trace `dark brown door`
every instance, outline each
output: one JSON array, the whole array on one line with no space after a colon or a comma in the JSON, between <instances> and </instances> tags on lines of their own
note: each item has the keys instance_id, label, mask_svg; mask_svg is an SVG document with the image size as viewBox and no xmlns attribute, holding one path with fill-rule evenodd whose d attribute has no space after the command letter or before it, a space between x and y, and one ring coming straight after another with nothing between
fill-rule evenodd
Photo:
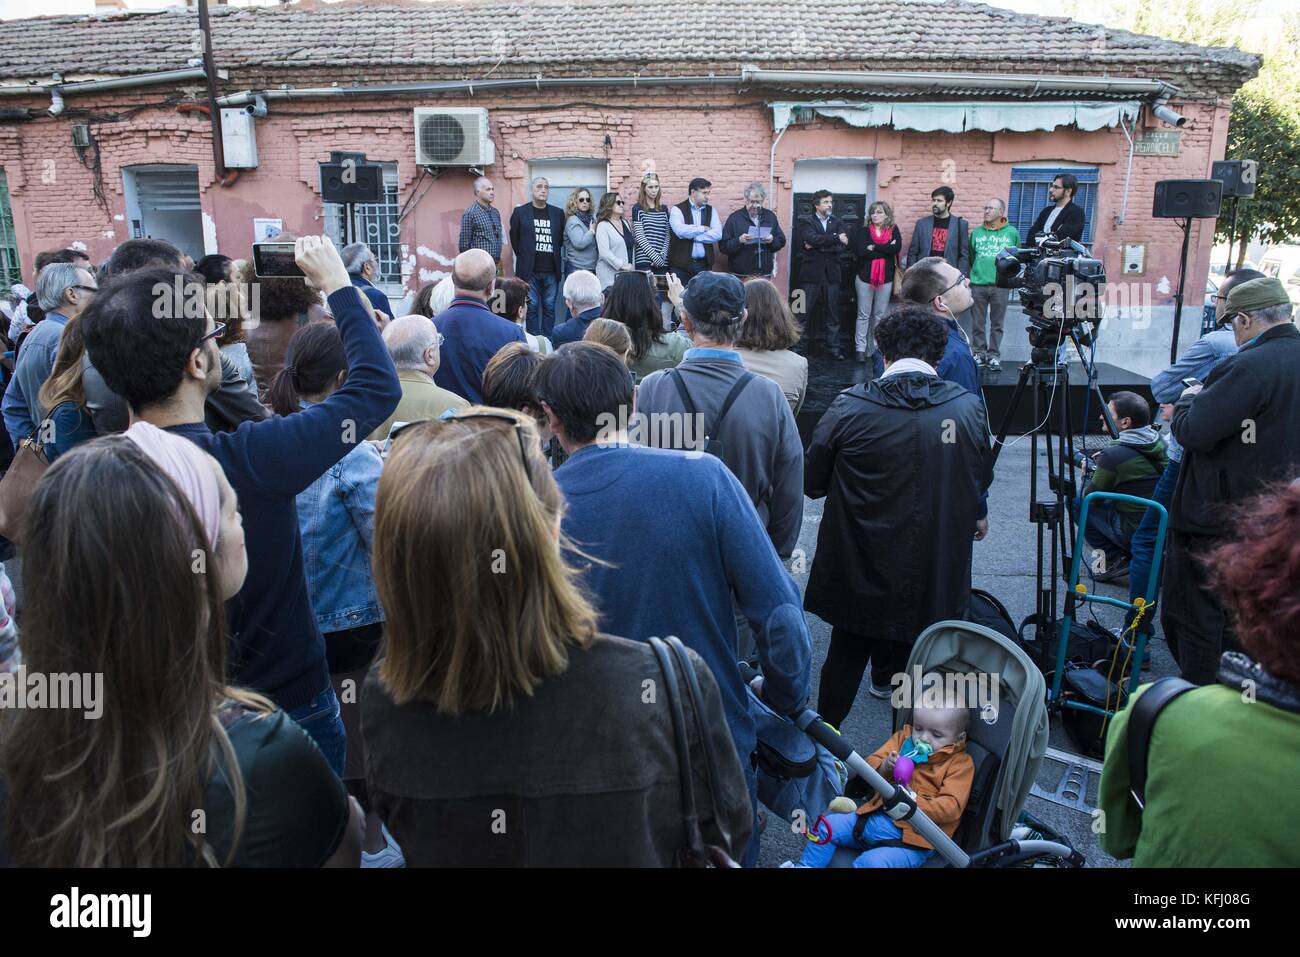
<instances>
[{"instance_id":1,"label":"dark brown door","mask_svg":"<svg viewBox=\"0 0 1300 957\"><path fill-rule=\"evenodd\" d=\"M839 315L841 331L848 329L851 337L853 319L856 315L856 292L853 280L855 272L855 256L853 252L857 245L859 231L863 228L866 200L863 194L835 194L833 198L832 214L843 220L850 242L840 253L841 271ZM795 193L794 198L794 219L790 233L790 281L791 293L798 287L800 268L803 252L801 245L794 240L796 223L800 217L814 214L811 193Z\"/></svg>"}]
</instances>

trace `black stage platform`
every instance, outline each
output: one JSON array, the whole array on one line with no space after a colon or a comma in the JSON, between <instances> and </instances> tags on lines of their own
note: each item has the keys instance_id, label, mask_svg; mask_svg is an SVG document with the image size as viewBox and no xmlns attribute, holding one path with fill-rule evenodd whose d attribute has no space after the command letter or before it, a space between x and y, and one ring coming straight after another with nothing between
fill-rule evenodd
<instances>
[{"instance_id":1,"label":"black stage platform","mask_svg":"<svg viewBox=\"0 0 1300 957\"><path fill-rule=\"evenodd\" d=\"M804 404L797 419L800 434L806 448L818 421L836 395L841 391L868 378L870 367L850 360L836 361L824 356L811 356L809 360L809 384ZM984 395L993 429L998 430L1009 405L1019 376L1020 364L1007 362L999 371L982 370ZM1155 405L1147 378L1107 363L1097 363L1097 381L1103 396L1122 390L1134 391ZM1069 366L1071 417L1077 430L1082 424L1086 381L1081 366L1076 363ZM1032 384L1027 387L1008 431L1013 436L1027 432L1034 423ZM1095 399L1090 405L1088 432L1101 432ZM1039 412L1039 420L1047 413L1045 409Z\"/></svg>"}]
</instances>

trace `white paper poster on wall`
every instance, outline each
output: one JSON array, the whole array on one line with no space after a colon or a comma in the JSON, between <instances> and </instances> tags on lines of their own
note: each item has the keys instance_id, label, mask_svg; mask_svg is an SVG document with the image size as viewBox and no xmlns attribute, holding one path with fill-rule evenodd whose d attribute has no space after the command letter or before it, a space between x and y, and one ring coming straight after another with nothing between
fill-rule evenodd
<instances>
[{"instance_id":1,"label":"white paper poster on wall","mask_svg":"<svg viewBox=\"0 0 1300 957\"><path fill-rule=\"evenodd\" d=\"M267 242L273 240L283 232L283 220L279 218L254 218L254 242Z\"/></svg>"}]
</instances>

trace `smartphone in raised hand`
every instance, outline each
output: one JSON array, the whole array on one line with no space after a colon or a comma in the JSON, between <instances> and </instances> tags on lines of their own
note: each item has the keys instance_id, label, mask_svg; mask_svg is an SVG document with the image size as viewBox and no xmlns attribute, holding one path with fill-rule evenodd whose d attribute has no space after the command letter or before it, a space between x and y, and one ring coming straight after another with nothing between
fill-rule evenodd
<instances>
[{"instance_id":1,"label":"smartphone in raised hand","mask_svg":"<svg viewBox=\"0 0 1300 957\"><path fill-rule=\"evenodd\" d=\"M290 278L305 279L305 275L295 258L295 245L291 242L269 242L253 244L253 262L255 275L260 278Z\"/></svg>"}]
</instances>

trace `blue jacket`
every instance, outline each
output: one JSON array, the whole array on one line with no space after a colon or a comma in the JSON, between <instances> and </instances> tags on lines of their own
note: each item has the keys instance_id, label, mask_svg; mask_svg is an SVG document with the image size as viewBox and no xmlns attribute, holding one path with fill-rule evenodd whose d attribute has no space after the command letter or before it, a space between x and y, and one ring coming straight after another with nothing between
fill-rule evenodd
<instances>
[{"instance_id":1,"label":"blue jacket","mask_svg":"<svg viewBox=\"0 0 1300 957\"><path fill-rule=\"evenodd\" d=\"M976 395L981 394L979 374L972 352L958 324L951 319L947 319L948 339L944 354L936 368L936 372L940 378L957 383ZM872 354L873 378L878 378L884 373L884 361L882 355L878 349Z\"/></svg>"},{"instance_id":2,"label":"blue jacket","mask_svg":"<svg viewBox=\"0 0 1300 957\"><path fill-rule=\"evenodd\" d=\"M1230 327L1213 331L1196 340L1176 362L1152 378L1150 385L1153 396L1159 404L1176 403L1186 387L1182 380L1186 378L1195 378L1204 382L1212 370L1223 360L1238 353L1238 346ZM1184 452L1170 428L1165 434L1168 456L1171 461L1181 461Z\"/></svg>"},{"instance_id":3,"label":"blue jacket","mask_svg":"<svg viewBox=\"0 0 1300 957\"><path fill-rule=\"evenodd\" d=\"M324 634L351 629L385 620L376 593L371 569L375 499L383 460L375 444L362 441L295 498L302 541L304 570L317 624ZM303 400L300 404L305 409L314 404Z\"/></svg>"},{"instance_id":4,"label":"blue jacket","mask_svg":"<svg viewBox=\"0 0 1300 957\"><path fill-rule=\"evenodd\" d=\"M609 564L593 564L572 553L568 560L581 568L600 615L601 631L639 641L674 634L706 661L719 685L726 717L753 793L757 781L749 758L756 746L755 728L737 666L736 606L751 623L765 679L764 699L781 714L804 704L810 692L811 641L796 584L779 559L743 487L718 458L708 454L624 446L590 446L575 452L554 474L568 504L562 530L578 549ZM669 500L647 494L647 489L690 490Z\"/></svg>"},{"instance_id":5,"label":"blue jacket","mask_svg":"<svg viewBox=\"0 0 1300 957\"><path fill-rule=\"evenodd\" d=\"M330 294L329 305L342 338L349 372L345 384L324 402L292 415L242 423L234 432L212 433L204 422L180 425L167 429L195 442L218 459L236 492L246 534L248 573L243 589L227 605L232 638L228 670L232 683L264 693L286 711L306 705L329 685L324 642L316 621L304 571L302 547L295 498L350 452L395 409L401 395L400 383L378 330L351 287Z\"/></svg>"},{"instance_id":6,"label":"blue jacket","mask_svg":"<svg viewBox=\"0 0 1300 957\"><path fill-rule=\"evenodd\" d=\"M591 321L600 317L603 307L593 307L554 326L550 336L553 347L558 347L563 344L582 340L586 330Z\"/></svg>"},{"instance_id":7,"label":"blue jacket","mask_svg":"<svg viewBox=\"0 0 1300 957\"><path fill-rule=\"evenodd\" d=\"M526 342L525 334L519 326L492 312L483 301L467 298L456 298L451 305L434 319L435 326L445 339L441 347L441 361L433 380L437 385L475 404L482 402L482 373L488 363L501 347L511 342Z\"/></svg>"},{"instance_id":8,"label":"blue jacket","mask_svg":"<svg viewBox=\"0 0 1300 957\"><path fill-rule=\"evenodd\" d=\"M19 354L13 375L5 392L0 408L6 428L16 450L19 443L34 432L39 418L38 393L52 370L61 341L63 330L68 320L60 313L50 312L28 335Z\"/></svg>"},{"instance_id":9,"label":"blue jacket","mask_svg":"<svg viewBox=\"0 0 1300 957\"><path fill-rule=\"evenodd\" d=\"M376 310L382 312L391 319L399 318L393 315L393 310L389 300L384 292L364 278L359 275L349 276L353 286L361 289Z\"/></svg>"}]
</instances>

